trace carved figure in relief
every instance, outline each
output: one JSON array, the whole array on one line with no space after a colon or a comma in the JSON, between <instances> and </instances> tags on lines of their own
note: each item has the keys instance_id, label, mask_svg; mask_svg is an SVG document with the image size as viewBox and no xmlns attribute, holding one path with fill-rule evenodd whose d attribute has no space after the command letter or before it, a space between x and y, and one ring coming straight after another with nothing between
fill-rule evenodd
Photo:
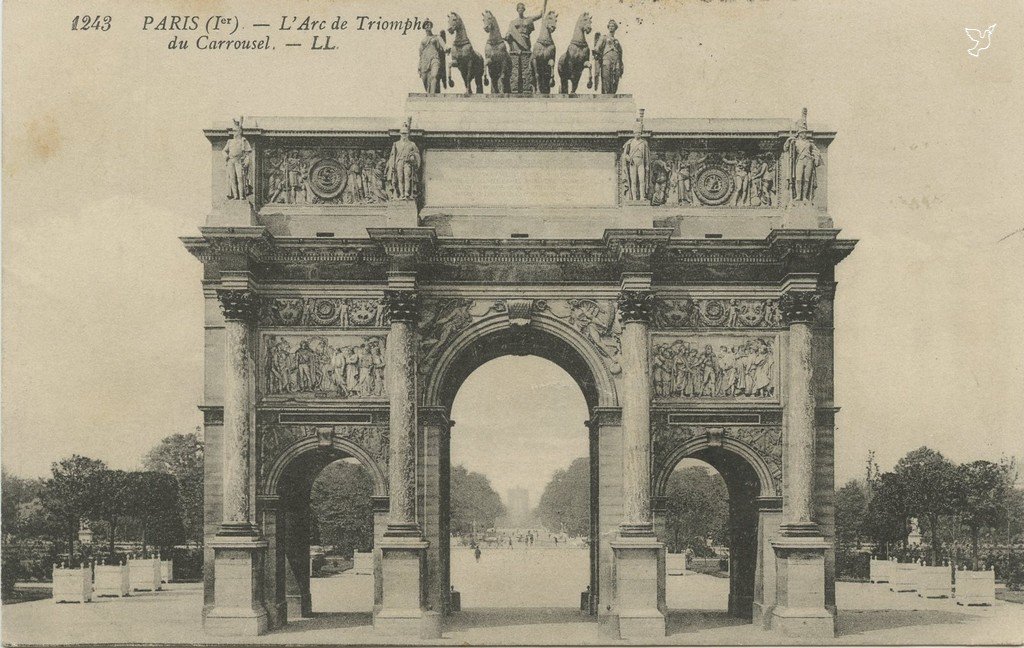
<instances>
[{"instance_id":1,"label":"carved figure in relief","mask_svg":"<svg viewBox=\"0 0 1024 648\"><path fill-rule=\"evenodd\" d=\"M375 337L363 338L357 343L332 345L330 340L323 336L314 336L300 340L296 349L292 351L291 346L284 337L272 336L266 338L265 383L267 395L309 394L320 397L347 398L361 398L380 397L385 395L385 364L382 339Z\"/></svg>"},{"instance_id":2,"label":"carved figure in relief","mask_svg":"<svg viewBox=\"0 0 1024 648\"><path fill-rule=\"evenodd\" d=\"M418 176L422 161L419 150L416 144L409 140L409 136L411 125L411 117L403 125L400 132L400 138L393 146L387 163L386 172L396 197L403 200L409 200L414 199L417 188Z\"/></svg>"},{"instance_id":3,"label":"carved figure in relief","mask_svg":"<svg viewBox=\"0 0 1024 648\"><path fill-rule=\"evenodd\" d=\"M510 78L511 92L523 94L532 92L534 85L534 78L532 66L530 61L531 53L531 35L535 28L534 23L542 17L546 11L546 0L540 14L525 16L526 6L521 2L516 5L517 18L510 22L506 39L512 67Z\"/></svg>"},{"instance_id":4,"label":"carved figure in relief","mask_svg":"<svg viewBox=\"0 0 1024 648\"><path fill-rule=\"evenodd\" d=\"M595 85L601 94L616 95L620 80L624 72L624 62L621 44L615 36L618 26L616 21L610 20L607 26L608 32L607 36L602 37L600 33L595 34L594 61L594 70L598 77L598 81Z\"/></svg>"},{"instance_id":5,"label":"carved figure in relief","mask_svg":"<svg viewBox=\"0 0 1024 648\"><path fill-rule=\"evenodd\" d=\"M225 159L227 187L228 185L227 198L235 200L244 200L251 192L252 187L250 177L253 150L250 144L242 134L244 117L233 120L232 136L227 142L223 151Z\"/></svg>"},{"instance_id":6,"label":"carved figure in relief","mask_svg":"<svg viewBox=\"0 0 1024 648\"><path fill-rule=\"evenodd\" d=\"M549 94L551 89L554 85L556 49L551 33L557 28L557 13L553 11L548 11L541 20L537 39L532 48L530 61L537 90L544 95Z\"/></svg>"},{"instance_id":7,"label":"carved figure in relief","mask_svg":"<svg viewBox=\"0 0 1024 648\"><path fill-rule=\"evenodd\" d=\"M578 17L570 44L558 61L558 72L560 80L560 90L562 94L576 93L583 70L587 71L587 88L593 88L593 80L590 59L590 49L586 40L586 35L592 31L591 20L591 15L585 11Z\"/></svg>"},{"instance_id":8,"label":"carved figure in relief","mask_svg":"<svg viewBox=\"0 0 1024 648\"><path fill-rule=\"evenodd\" d=\"M427 306L424 310L419 327L421 335L420 349L421 357L421 366L425 368L431 365L441 354L450 342L463 330L473 322L473 318L470 312L474 301L466 299L448 299Z\"/></svg>"},{"instance_id":9,"label":"carved figure in relief","mask_svg":"<svg viewBox=\"0 0 1024 648\"><path fill-rule=\"evenodd\" d=\"M484 54L485 66L485 86L489 77L492 94L507 94L511 93L512 58L509 52L508 45L502 35L496 17L489 11L483 11L484 29L488 36Z\"/></svg>"},{"instance_id":10,"label":"carved figure in relief","mask_svg":"<svg viewBox=\"0 0 1024 648\"><path fill-rule=\"evenodd\" d=\"M772 342L766 338L747 339L741 344L719 343L717 351L713 343L677 339L670 343L655 344L652 350L652 377L655 398L721 398L726 397L769 398L775 395L774 376L775 372Z\"/></svg>"},{"instance_id":11,"label":"carved figure in relief","mask_svg":"<svg viewBox=\"0 0 1024 648\"><path fill-rule=\"evenodd\" d=\"M426 93L431 95L437 94L448 85L447 72L445 64L445 57L447 51L443 29L438 36L432 33L433 23L427 19L423 24L425 35L419 47L419 61L418 72L420 76Z\"/></svg>"},{"instance_id":12,"label":"carved figure in relief","mask_svg":"<svg viewBox=\"0 0 1024 648\"><path fill-rule=\"evenodd\" d=\"M643 110L641 109L634 132L634 136L624 144L622 151L622 158L626 174L626 183L627 197L633 201L643 201L648 199L648 175L651 154L649 145L643 137Z\"/></svg>"},{"instance_id":13,"label":"carved figure in relief","mask_svg":"<svg viewBox=\"0 0 1024 648\"><path fill-rule=\"evenodd\" d=\"M451 80L451 68L456 68L460 71L466 87L466 95L472 94L472 88L474 83L477 95L483 93L484 62L482 56L475 51L468 37L465 25L459 15L453 12L448 15L448 32L454 35L450 51L448 76Z\"/></svg>"}]
</instances>

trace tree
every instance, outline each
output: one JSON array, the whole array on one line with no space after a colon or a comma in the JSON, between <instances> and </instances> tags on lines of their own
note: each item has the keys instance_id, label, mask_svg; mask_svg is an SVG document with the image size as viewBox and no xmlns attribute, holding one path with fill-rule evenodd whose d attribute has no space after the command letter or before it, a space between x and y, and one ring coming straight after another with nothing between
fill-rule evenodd
<instances>
[{"instance_id":1,"label":"tree","mask_svg":"<svg viewBox=\"0 0 1024 648\"><path fill-rule=\"evenodd\" d=\"M37 505L43 486L42 480L36 479L26 479L13 475L6 470L0 470L0 495L3 499L0 503L0 532L5 540L26 530L26 524L30 509Z\"/></svg>"},{"instance_id":2,"label":"tree","mask_svg":"<svg viewBox=\"0 0 1024 648\"><path fill-rule=\"evenodd\" d=\"M127 505L134 519L138 533L141 539L143 553L151 545L165 549L172 547L184 538L184 529L182 525L178 490L175 478L171 475L148 471L128 472L128 498Z\"/></svg>"},{"instance_id":3,"label":"tree","mask_svg":"<svg viewBox=\"0 0 1024 648\"><path fill-rule=\"evenodd\" d=\"M1005 467L992 462L980 460L956 466L956 479L958 483L957 499L954 504L961 522L968 528L971 536L973 569L978 569L980 537L982 529L1003 526L1006 521L1008 499L1011 490Z\"/></svg>"},{"instance_id":4,"label":"tree","mask_svg":"<svg viewBox=\"0 0 1024 648\"><path fill-rule=\"evenodd\" d=\"M835 508L836 536L839 543L850 545L859 546L867 518L868 512L868 499L865 484L856 480L851 480L836 492Z\"/></svg>"},{"instance_id":5,"label":"tree","mask_svg":"<svg viewBox=\"0 0 1024 648\"><path fill-rule=\"evenodd\" d=\"M67 542L68 554L73 555L80 522L89 512L96 498L97 474L106 469L104 462L75 454L51 465L52 477L46 480L41 495L41 501L46 512L50 529L56 540Z\"/></svg>"},{"instance_id":6,"label":"tree","mask_svg":"<svg viewBox=\"0 0 1024 648\"><path fill-rule=\"evenodd\" d=\"M452 533L463 534L471 532L474 528L485 529L495 526L497 518L506 512L499 495L495 492L486 476L476 472L469 471L463 466L459 465L452 468L450 483L450 525Z\"/></svg>"},{"instance_id":7,"label":"tree","mask_svg":"<svg viewBox=\"0 0 1024 648\"><path fill-rule=\"evenodd\" d=\"M721 477L710 473L707 469L695 465L675 470L670 476L665 490L666 506L665 516L669 550L675 552L688 548L698 553L706 552L708 538L717 543L723 543L726 539L729 512L727 487Z\"/></svg>"},{"instance_id":8,"label":"tree","mask_svg":"<svg viewBox=\"0 0 1024 648\"><path fill-rule=\"evenodd\" d=\"M556 471L542 493L536 508L536 515L544 526L550 530L563 530L573 536L588 536L590 526L590 508L589 504L590 484L590 466L588 458L576 458L568 468Z\"/></svg>"},{"instance_id":9,"label":"tree","mask_svg":"<svg viewBox=\"0 0 1024 648\"><path fill-rule=\"evenodd\" d=\"M862 526L863 533L873 541L878 549L883 549L887 557L891 546L905 543L908 535L908 516L904 492L898 477L892 473L881 473L872 480L870 497L864 522Z\"/></svg>"},{"instance_id":10,"label":"tree","mask_svg":"<svg viewBox=\"0 0 1024 648\"><path fill-rule=\"evenodd\" d=\"M104 521L107 527L107 537L111 554L115 553L115 543L118 526L118 520L131 515L131 506L134 496L131 490L134 485L129 473L119 470L103 470L96 473L95 498L89 505L88 513L91 518Z\"/></svg>"},{"instance_id":11,"label":"tree","mask_svg":"<svg viewBox=\"0 0 1024 648\"><path fill-rule=\"evenodd\" d=\"M189 541L201 543L203 538L203 517L204 449L203 442L195 433L171 435L165 438L145 456L143 463L145 470L173 475L176 479L181 507L181 518L186 537Z\"/></svg>"},{"instance_id":12,"label":"tree","mask_svg":"<svg viewBox=\"0 0 1024 648\"><path fill-rule=\"evenodd\" d=\"M927 522L930 539L930 548L933 564L939 564L940 546L940 521L942 516L955 513L955 503L958 499L957 473L954 465L940 453L924 446L909 453L897 462L893 474L897 477L907 512L911 515Z\"/></svg>"},{"instance_id":13,"label":"tree","mask_svg":"<svg viewBox=\"0 0 1024 648\"><path fill-rule=\"evenodd\" d=\"M370 551L373 545L373 514L371 498L373 491L372 475L361 465L338 461L329 465L322 471L313 484L310 497L311 515L311 536L317 544L334 545L341 555L350 556L353 551Z\"/></svg>"}]
</instances>

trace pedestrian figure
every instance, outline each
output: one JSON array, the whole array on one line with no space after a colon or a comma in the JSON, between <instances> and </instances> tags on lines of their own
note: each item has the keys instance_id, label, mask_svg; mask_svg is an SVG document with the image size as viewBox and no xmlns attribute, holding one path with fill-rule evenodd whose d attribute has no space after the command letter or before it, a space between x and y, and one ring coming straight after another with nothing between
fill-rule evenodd
<instances>
[{"instance_id":1,"label":"pedestrian figure","mask_svg":"<svg viewBox=\"0 0 1024 648\"><path fill-rule=\"evenodd\" d=\"M475 549L474 553L476 562L480 561L481 554L481 550L479 546L478 545Z\"/></svg>"}]
</instances>

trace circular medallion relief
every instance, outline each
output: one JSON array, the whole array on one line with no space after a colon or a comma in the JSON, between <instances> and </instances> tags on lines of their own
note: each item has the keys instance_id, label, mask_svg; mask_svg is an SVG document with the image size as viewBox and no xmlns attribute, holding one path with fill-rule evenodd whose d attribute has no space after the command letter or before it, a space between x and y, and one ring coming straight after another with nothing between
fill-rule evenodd
<instances>
[{"instance_id":1,"label":"circular medallion relief","mask_svg":"<svg viewBox=\"0 0 1024 648\"><path fill-rule=\"evenodd\" d=\"M725 169L715 166L709 166L698 173L694 184L695 192L702 203L713 206L722 205L728 200L733 191L733 180Z\"/></svg>"},{"instance_id":2,"label":"circular medallion relief","mask_svg":"<svg viewBox=\"0 0 1024 648\"><path fill-rule=\"evenodd\" d=\"M324 159L317 161L311 168L309 174L309 184L313 193L323 200L332 199L341 194L345 187L346 172L342 164L334 159Z\"/></svg>"}]
</instances>

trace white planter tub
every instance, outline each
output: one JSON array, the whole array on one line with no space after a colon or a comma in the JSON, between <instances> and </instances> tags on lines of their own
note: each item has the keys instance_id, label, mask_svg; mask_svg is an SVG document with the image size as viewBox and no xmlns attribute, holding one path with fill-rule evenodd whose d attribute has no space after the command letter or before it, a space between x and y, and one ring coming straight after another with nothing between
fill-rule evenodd
<instances>
[{"instance_id":1,"label":"white planter tub","mask_svg":"<svg viewBox=\"0 0 1024 648\"><path fill-rule=\"evenodd\" d=\"M952 598L952 574L950 566L919 566L916 572L916 588L919 597L930 598Z\"/></svg>"},{"instance_id":2,"label":"white planter tub","mask_svg":"<svg viewBox=\"0 0 1024 648\"><path fill-rule=\"evenodd\" d=\"M368 575L372 575L374 571L374 567L373 552L354 552L354 564L352 570L352 574Z\"/></svg>"},{"instance_id":3,"label":"white planter tub","mask_svg":"<svg viewBox=\"0 0 1024 648\"><path fill-rule=\"evenodd\" d=\"M958 571L956 573L955 596L957 605L993 605L995 601L995 571Z\"/></svg>"},{"instance_id":4,"label":"white planter tub","mask_svg":"<svg viewBox=\"0 0 1024 648\"><path fill-rule=\"evenodd\" d=\"M54 603L69 602L83 603L91 601L92 595L92 574L89 566L77 568L62 568L54 567L53 572L53 599Z\"/></svg>"},{"instance_id":5,"label":"white planter tub","mask_svg":"<svg viewBox=\"0 0 1024 648\"><path fill-rule=\"evenodd\" d=\"M129 595L130 587L129 565L95 565L94 595L98 597L103 596L110 596L121 597Z\"/></svg>"},{"instance_id":6,"label":"white planter tub","mask_svg":"<svg viewBox=\"0 0 1024 648\"><path fill-rule=\"evenodd\" d=\"M157 591L161 589L161 561L157 558L148 558L146 559L130 559L128 563L131 587L132 591Z\"/></svg>"},{"instance_id":7,"label":"white planter tub","mask_svg":"<svg viewBox=\"0 0 1024 648\"><path fill-rule=\"evenodd\" d=\"M897 563L893 566L893 570L890 580L890 590L894 592L916 592L916 571L921 566L916 563Z\"/></svg>"},{"instance_id":8,"label":"white planter tub","mask_svg":"<svg viewBox=\"0 0 1024 648\"><path fill-rule=\"evenodd\" d=\"M872 558L870 561L870 582L875 583L890 583L896 562L892 560L882 560Z\"/></svg>"},{"instance_id":9,"label":"white planter tub","mask_svg":"<svg viewBox=\"0 0 1024 648\"><path fill-rule=\"evenodd\" d=\"M173 560L161 560L161 581L164 583L170 583L173 578Z\"/></svg>"},{"instance_id":10,"label":"white planter tub","mask_svg":"<svg viewBox=\"0 0 1024 648\"><path fill-rule=\"evenodd\" d=\"M666 571L667 575L683 575L686 571L686 555L682 553L668 553L666 556Z\"/></svg>"}]
</instances>

